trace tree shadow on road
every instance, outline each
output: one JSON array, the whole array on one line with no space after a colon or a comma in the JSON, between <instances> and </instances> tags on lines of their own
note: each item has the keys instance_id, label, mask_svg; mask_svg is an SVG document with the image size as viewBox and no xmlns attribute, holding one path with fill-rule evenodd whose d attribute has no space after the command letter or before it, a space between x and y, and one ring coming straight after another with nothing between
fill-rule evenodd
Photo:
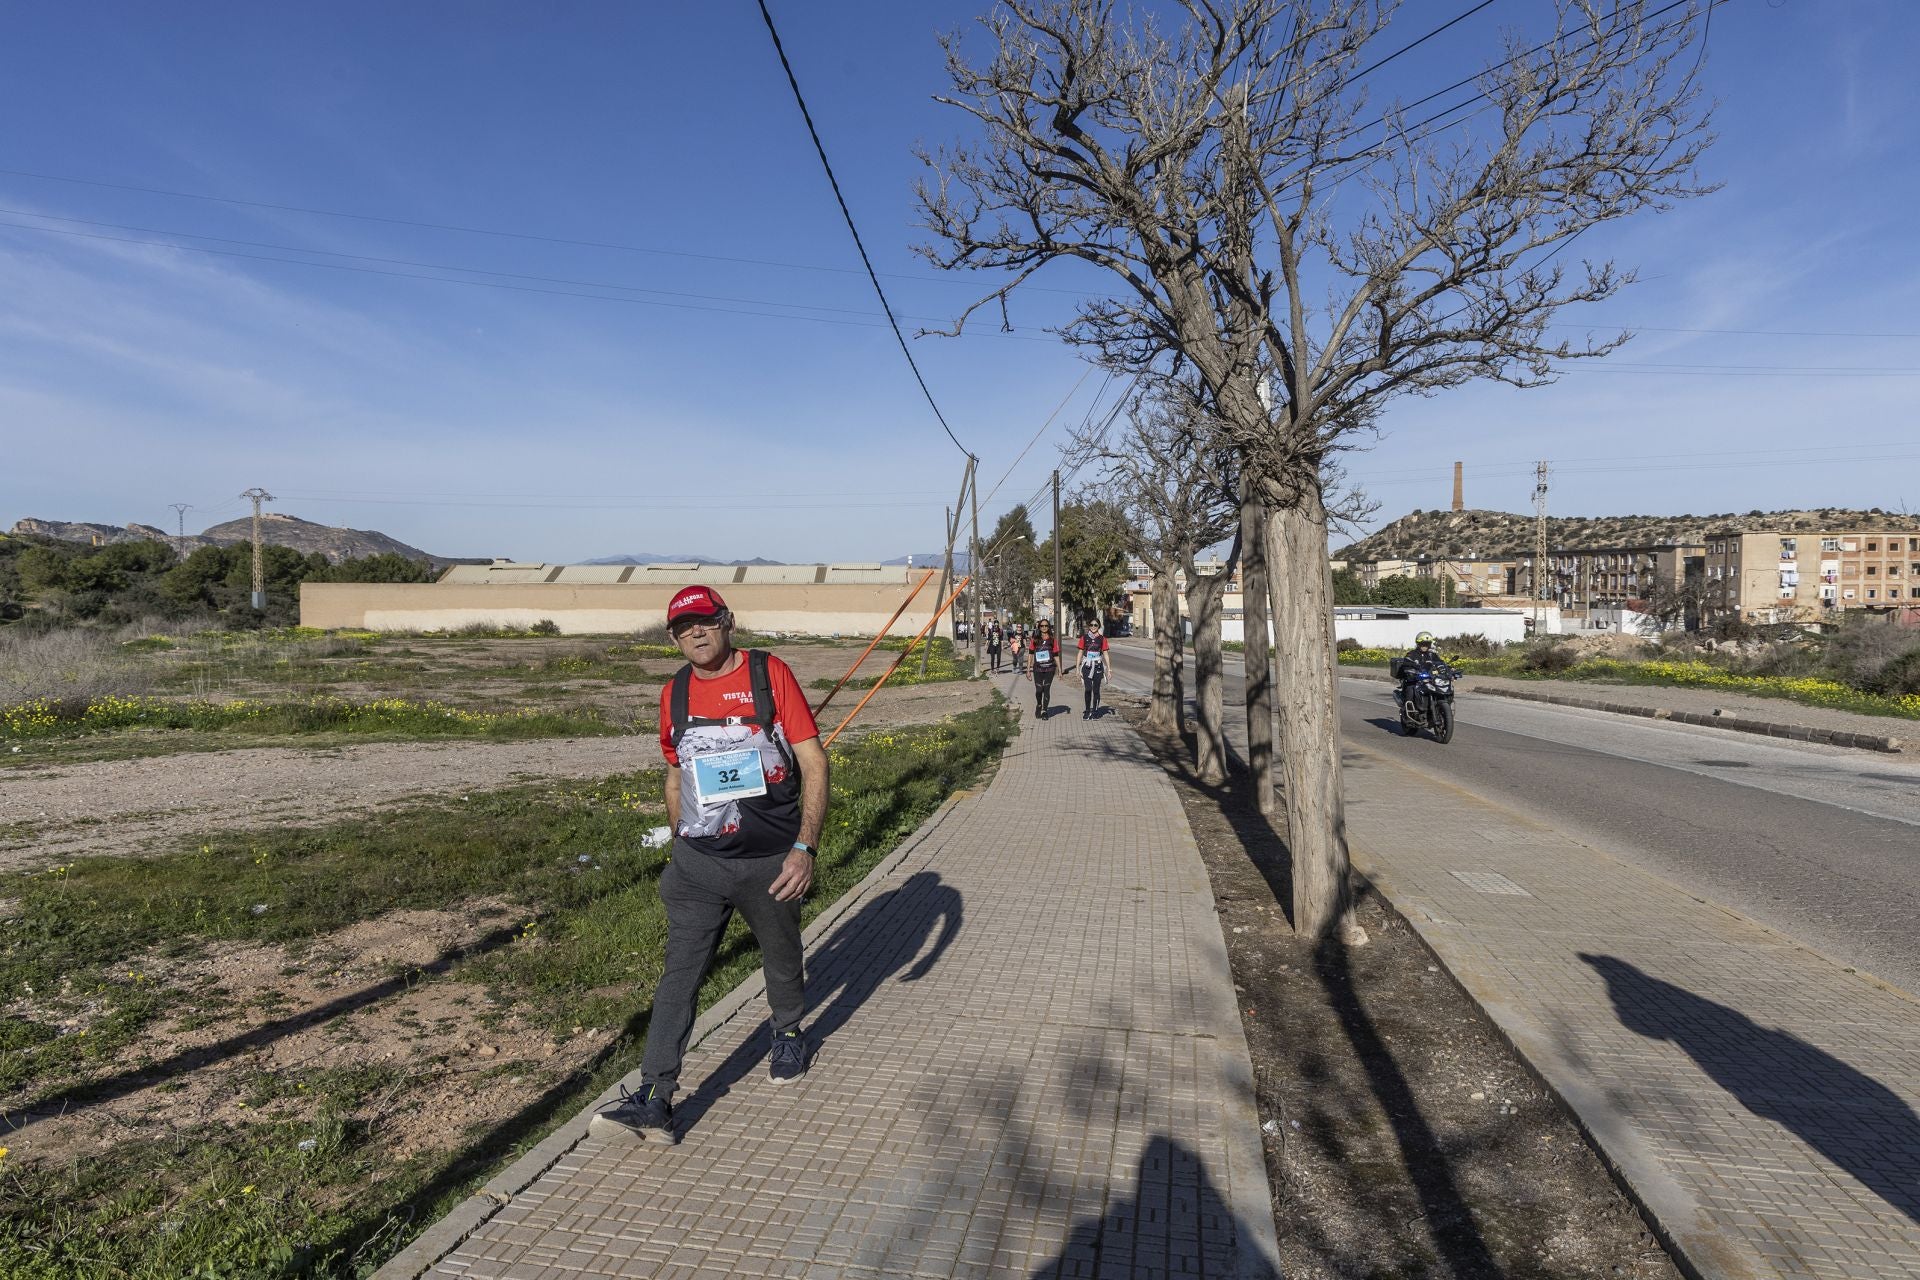
<instances>
[{"instance_id":1,"label":"tree shadow on road","mask_svg":"<svg viewBox=\"0 0 1920 1280\"><path fill-rule=\"evenodd\" d=\"M1605 979L1617 1016L1625 1027L1649 1039L1670 1041L1683 1049L1708 1076L1754 1114L1782 1125L1915 1223L1920 1223L1920 1181L1915 1181L1915 1153L1920 1153L1920 1116L1892 1090L1843 1061L1784 1030L1765 1027L1739 1011L1649 975L1624 959L1582 952L1579 957Z\"/></svg>"}]
</instances>

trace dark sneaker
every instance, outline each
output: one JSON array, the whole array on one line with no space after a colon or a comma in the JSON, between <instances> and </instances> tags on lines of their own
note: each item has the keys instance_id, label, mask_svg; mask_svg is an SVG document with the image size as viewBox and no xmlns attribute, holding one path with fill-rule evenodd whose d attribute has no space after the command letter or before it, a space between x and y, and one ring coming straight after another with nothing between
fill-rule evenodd
<instances>
[{"instance_id":1,"label":"dark sneaker","mask_svg":"<svg viewBox=\"0 0 1920 1280\"><path fill-rule=\"evenodd\" d=\"M654 1143L673 1144L678 1141L673 1128L672 1109L665 1093L658 1085L647 1085L638 1094L630 1093L622 1087L619 1101L595 1113L589 1121L589 1133L598 1136L636 1137Z\"/></svg>"},{"instance_id":2,"label":"dark sneaker","mask_svg":"<svg viewBox=\"0 0 1920 1280\"><path fill-rule=\"evenodd\" d=\"M808 1056L804 1038L798 1030L773 1035L768 1068L769 1079L776 1085L787 1084L798 1080L805 1075L808 1069Z\"/></svg>"}]
</instances>

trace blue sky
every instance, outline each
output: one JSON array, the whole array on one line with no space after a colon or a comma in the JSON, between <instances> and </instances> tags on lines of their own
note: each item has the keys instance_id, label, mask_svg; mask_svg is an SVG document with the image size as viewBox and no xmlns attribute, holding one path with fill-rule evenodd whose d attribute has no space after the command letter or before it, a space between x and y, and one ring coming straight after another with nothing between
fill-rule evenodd
<instances>
[{"instance_id":1,"label":"blue sky","mask_svg":"<svg viewBox=\"0 0 1920 1280\"><path fill-rule=\"evenodd\" d=\"M641 550L797 559L868 559L934 547L960 458L939 430L884 326L751 2L697 4L16 5L0 61L0 418L0 527L21 516L172 525L168 503L191 502L190 529L242 513L241 489L263 484L300 517L380 530L438 553L566 560ZM1920 506L1915 255L1918 6L1895 0L1732 0L1715 12L1704 85L1721 104L1705 174L1726 189L1671 213L1597 230L1572 250L1638 267L1644 283L1569 323L1639 327L1627 349L1542 391L1481 387L1393 406L1381 441L1349 465L1390 516L1448 502L1452 460L1466 460L1469 504L1520 511L1530 504L1533 459L1554 459L1556 513L1714 512L1797 505ZM945 85L935 31L965 25L982 4L779 1L773 12L894 307L920 325L953 314L978 282L936 276L914 257L913 144L959 137L965 120L930 100ZM1063 273L1013 305L1016 332L914 344L931 387L982 468L983 525L1045 482L1066 423L1081 421L1103 381L1045 333L1093 277ZM1503 27L1543 31L1544 4L1502 0L1373 77L1375 99L1416 97L1481 65ZM1381 46L1389 50L1467 7L1464 0L1413 0ZM1061 416L1017 466L1014 458L1061 401Z\"/></svg>"}]
</instances>

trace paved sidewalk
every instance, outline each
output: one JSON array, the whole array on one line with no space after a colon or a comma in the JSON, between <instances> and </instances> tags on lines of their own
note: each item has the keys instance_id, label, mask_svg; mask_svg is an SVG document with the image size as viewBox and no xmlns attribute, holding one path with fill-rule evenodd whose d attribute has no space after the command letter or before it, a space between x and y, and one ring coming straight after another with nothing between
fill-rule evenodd
<instances>
[{"instance_id":1,"label":"paved sidewalk","mask_svg":"<svg viewBox=\"0 0 1920 1280\"><path fill-rule=\"evenodd\" d=\"M1920 1002L1899 990L1854 972L1670 883L1440 781L1350 745L1347 755L1348 820L1356 863L1396 905L1581 1119L1679 1250L1703 1276L1909 1279L1920 1275Z\"/></svg>"},{"instance_id":2,"label":"paved sidewalk","mask_svg":"<svg viewBox=\"0 0 1920 1280\"><path fill-rule=\"evenodd\" d=\"M809 1027L819 1053L802 1083L777 1089L764 1078L765 1004L756 998L693 1049L683 1080L681 1144L672 1148L583 1138L424 1272L436 1277L557 1280L562 1277L1119 1277L1278 1277L1272 1211L1253 1103L1251 1069L1207 876L1171 783L1118 716L1082 722L1076 686L1059 688L1053 719L1036 722L1028 683L1010 693L1024 727L988 789L953 806L869 895L809 948Z\"/></svg>"}]
</instances>

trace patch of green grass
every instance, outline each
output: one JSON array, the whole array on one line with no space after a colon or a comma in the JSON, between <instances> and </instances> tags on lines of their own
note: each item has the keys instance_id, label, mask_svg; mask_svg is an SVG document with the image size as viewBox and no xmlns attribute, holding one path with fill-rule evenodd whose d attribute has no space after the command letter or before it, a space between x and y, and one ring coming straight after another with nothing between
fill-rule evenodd
<instances>
[{"instance_id":1,"label":"patch of green grass","mask_svg":"<svg viewBox=\"0 0 1920 1280\"><path fill-rule=\"evenodd\" d=\"M361 1273L348 1257L321 1257L317 1245L337 1235L351 1219L346 1206L355 1187L376 1171L356 1126L335 1111L308 1121L233 1127L214 1125L188 1127L168 1137L119 1143L109 1152L82 1156L67 1166L32 1164L5 1171L5 1214L0 1216L0 1273L12 1280L90 1280L94 1277L136 1277L140 1280L225 1280ZM137 1245L127 1237L130 1224L139 1224Z\"/></svg>"},{"instance_id":2,"label":"patch of green grass","mask_svg":"<svg viewBox=\"0 0 1920 1280\"><path fill-rule=\"evenodd\" d=\"M927 666L924 675L921 670L921 651L917 649L908 655L897 671L887 680L887 687L906 686L967 680L973 675L973 661L971 655L956 658L952 642L944 638L937 638L928 643ZM886 668L886 659L878 659L879 669L870 674L858 675L847 682L846 689L861 690L873 688ZM833 689L836 678L823 677L813 681L811 687L818 689ZM896 644L884 642L875 652L887 651L900 652L906 647L904 641Z\"/></svg>"},{"instance_id":3,"label":"patch of green grass","mask_svg":"<svg viewBox=\"0 0 1920 1280\"><path fill-rule=\"evenodd\" d=\"M408 1078L374 1063L327 1072L255 1072L238 1086L260 1118L247 1124L184 1129L161 1140L129 1142L62 1167L32 1162L0 1164L0 1275L41 1279L363 1276L470 1193L471 1188L636 1064L665 933L655 883L668 851L639 847L640 835L662 820L659 770L582 783L536 783L309 829L209 835L176 852L145 859L85 859L57 872L0 876L0 895L21 899L21 915L0 921L0 1005L67 986L71 1001L94 1003L88 1041L114 1016L134 1028L177 1006L178 995L137 980L128 960L157 951L188 955L222 938L318 945L343 926L403 907L443 908L488 897L511 901L512 943L462 962L454 976L487 983L495 1003L544 1025L620 1026L622 1034L584 1070L549 1086L516 1117L449 1150L397 1162L385 1157L379 1129L353 1117L372 1097L403 1096ZM834 748L833 801L806 913L810 919L860 880L955 789L968 784L1001 753L1015 726L1002 702L932 726L876 732ZM108 1056L65 1057L82 1038L21 1017L0 1022L0 1058L23 1064L7 1089L45 1092ZM700 1000L704 1009L758 964L750 935L740 926L730 933Z\"/></svg>"},{"instance_id":4,"label":"patch of green grass","mask_svg":"<svg viewBox=\"0 0 1920 1280\"><path fill-rule=\"evenodd\" d=\"M67 738L132 730L160 730L274 736L326 733L392 738L480 737L501 741L554 736L593 736L619 732L619 727L589 709L564 713L524 708L512 711L478 711L429 700L386 698L358 701L320 695L297 703L242 699L223 701L183 701L109 695L78 704L41 699L0 709L0 745L47 738Z\"/></svg>"}]
</instances>

